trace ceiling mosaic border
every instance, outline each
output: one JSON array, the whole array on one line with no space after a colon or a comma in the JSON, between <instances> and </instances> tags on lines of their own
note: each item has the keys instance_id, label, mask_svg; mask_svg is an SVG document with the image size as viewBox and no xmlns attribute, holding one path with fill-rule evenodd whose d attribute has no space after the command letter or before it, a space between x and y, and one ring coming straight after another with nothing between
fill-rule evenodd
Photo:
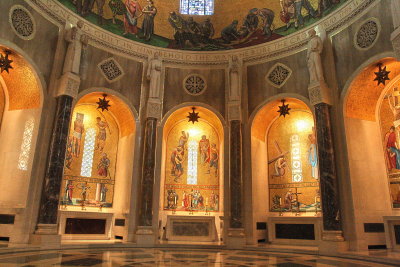
<instances>
[{"instance_id":1,"label":"ceiling mosaic border","mask_svg":"<svg viewBox=\"0 0 400 267\"><path fill-rule=\"evenodd\" d=\"M230 56L235 55L239 57L245 62L251 62L286 56L297 52L305 48L308 40L307 32L310 28L319 26L329 34L339 30L349 22L362 14L372 8L374 3L378 3L381 0L351 0L345 3L334 12L321 19L315 24L290 35L273 41L245 48L240 48L231 50L207 52L208 51L188 51L156 47L136 42L110 32L88 22L86 22L83 28L84 33L88 35L92 45L129 56L141 59L146 59L158 51L164 62L166 62L189 65L194 64L220 65L227 64ZM25 0L25 2L35 8L45 12L50 18L62 25L67 21L74 24L83 18L68 9L56 0Z\"/></svg>"}]
</instances>

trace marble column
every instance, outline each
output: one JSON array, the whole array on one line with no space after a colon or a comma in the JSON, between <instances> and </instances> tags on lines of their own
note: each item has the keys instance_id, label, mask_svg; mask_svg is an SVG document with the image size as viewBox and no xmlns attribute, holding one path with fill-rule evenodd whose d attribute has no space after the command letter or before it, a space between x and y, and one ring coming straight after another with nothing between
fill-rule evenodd
<instances>
[{"instance_id":1,"label":"marble column","mask_svg":"<svg viewBox=\"0 0 400 267\"><path fill-rule=\"evenodd\" d=\"M336 232L342 230L339 211L339 199L337 179L334 154L334 150L330 117L330 108L328 104L324 103L319 103L315 105L316 126L316 130L318 146L319 166L320 178L321 200L323 216L323 227L324 231L332 231Z\"/></svg>"},{"instance_id":2,"label":"marble column","mask_svg":"<svg viewBox=\"0 0 400 267\"><path fill-rule=\"evenodd\" d=\"M57 106L54 127L49 150L49 154L47 168L43 186L42 194L39 211L38 224L38 231L35 233L43 233L43 231L50 230L48 226L57 225L57 220L59 201L59 197L61 186L66 149L72 108L73 97L68 95L61 95L57 97Z\"/></svg>"},{"instance_id":3,"label":"marble column","mask_svg":"<svg viewBox=\"0 0 400 267\"><path fill-rule=\"evenodd\" d=\"M240 120L232 120L230 123L230 228L244 228L243 217L243 189L242 166L242 125Z\"/></svg>"},{"instance_id":4,"label":"marble column","mask_svg":"<svg viewBox=\"0 0 400 267\"><path fill-rule=\"evenodd\" d=\"M139 212L139 226L152 226L153 212L152 214L153 200L153 189L155 174L155 169L154 171L155 164L156 142L157 118L148 117L145 124L144 143L143 154L142 171L141 190Z\"/></svg>"}]
</instances>

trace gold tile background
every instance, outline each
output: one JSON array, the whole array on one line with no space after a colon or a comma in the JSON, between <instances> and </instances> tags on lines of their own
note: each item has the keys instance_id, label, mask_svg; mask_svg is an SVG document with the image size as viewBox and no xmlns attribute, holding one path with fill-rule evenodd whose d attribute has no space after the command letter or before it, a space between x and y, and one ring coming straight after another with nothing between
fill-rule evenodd
<instances>
[{"instance_id":1,"label":"gold tile background","mask_svg":"<svg viewBox=\"0 0 400 267\"><path fill-rule=\"evenodd\" d=\"M73 198L81 199L81 190L77 187L86 181L90 187L89 193L87 196L87 200L93 200L94 202L96 191L96 183L105 183L108 190L106 197L106 202L112 204L113 202L115 176L119 135L119 129L113 114L111 112L107 111L102 112L96 109L98 105L90 104L78 104L74 109L71 122L69 136L72 136L75 118L77 113L84 114L84 121L85 131L81 140L81 150L78 158L74 156L70 169L64 167L64 178L62 182L62 188L61 197L64 197L66 180L73 180L73 184L75 187L73 190ZM102 156L102 152L95 150L94 154L92 172L92 177L83 177L80 175L85 137L88 129L93 128L98 131L96 118L99 117L104 121L103 115L105 117L111 131L111 135L109 129L106 129L106 141L103 152L107 154L107 156L110 160L110 164L109 168L110 176L104 177L98 175L97 168L99 162Z\"/></svg>"}]
</instances>

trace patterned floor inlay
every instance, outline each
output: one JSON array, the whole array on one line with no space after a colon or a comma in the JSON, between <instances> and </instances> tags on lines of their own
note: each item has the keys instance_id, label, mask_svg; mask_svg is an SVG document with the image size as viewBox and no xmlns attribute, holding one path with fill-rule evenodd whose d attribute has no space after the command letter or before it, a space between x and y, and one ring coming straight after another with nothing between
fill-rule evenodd
<instances>
[{"instance_id":1,"label":"patterned floor inlay","mask_svg":"<svg viewBox=\"0 0 400 267\"><path fill-rule=\"evenodd\" d=\"M400 264L381 264L374 261L360 260L301 254L244 250L197 249L151 248L136 248L119 249L93 248L93 249L38 251L14 253L9 253L0 255L0 267L54 267L58 266L65 267L83 266L98 267L115 267L120 266L124 267L139 266L185 266L189 267L204 266L264 266L287 267L377 267L400 266Z\"/></svg>"}]
</instances>

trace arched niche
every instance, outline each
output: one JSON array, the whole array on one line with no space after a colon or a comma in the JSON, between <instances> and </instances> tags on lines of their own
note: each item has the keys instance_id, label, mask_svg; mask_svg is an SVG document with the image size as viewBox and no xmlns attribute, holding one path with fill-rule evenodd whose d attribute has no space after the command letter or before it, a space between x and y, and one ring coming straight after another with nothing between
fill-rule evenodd
<instances>
[{"instance_id":1,"label":"arched niche","mask_svg":"<svg viewBox=\"0 0 400 267\"><path fill-rule=\"evenodd\" d=\"M13 60L12 65L13 69L9 69L9 74L5 71L0 74L0 119L1 123L0 134L0 173L1 171L0 186L7 189L0 196L0 207L11 208L25 208L31 204L28 199L31 197L33 192L31 183L37 183L31 181L33 164L43 104L43 86L34 67L31 65L29 60L12 48L0 45L0 52L4 54L6 50L10 51L9 59Z\"/></svg>"},{"instance_id":2,"label":"arched niche","mask_svg":"<svg viewBox=\"0 0 400 267\"><path fill-rule=\"evenodd\" d=\"M224 129L220 119L212 110L197 105L178 108L164 120L162 134L162 154L160 180L159 215L160 226L166 226L168 215L197 217L202 216L214 216L218 238L222 238L222 231L220 218L224 213ZM193 111L191 107L195 107L195 111L201 117L194 123L188 121L188 113Z\"/></svg>"},{"instance_id":3,"label":"arched niche","mask_svg":"<svg viewBox=\"0 0 400 267\"><path fill-rule=\"evenodd\" d=\"M299 210L301 216L309 216L320 215L319 181L317 152L313 113L305 103L299 99L286 97L284 103L290 107L289 115L282 116L277 112L282 105L281 98L272 100L261 107L255 115L251 127L251 153L254 207L255 221L266 221L269 216L277 216L280 212L285 216L295 216ZM296 201L296 192L299 193L298 198L299 206Z\"/></svg>"},{"instance_id":4,"label":"arched niche","mask_svg":"<svg viewBox=\"0 0 400 267\"><path fill-rule=\"evenodd\" d=\"M125 237L126 229L115 227L111 222L115 219L130 219L127 215L130 209L134 155L135 133L136 129L134 111L119 97L108 90L106 96L110 106L107 110L98 109L98 101L104 97L104 92L92 92L81 96L74 106L71 119L63 177L60 195L60 203L61 215L60 232L66 238L86 238L76 234L72 228L76 226L68 226L68 219L73 217L80 213L82 218L93 219L97 218L106 220L105 228L106 232L99 239L110 239L112 234Z\"/></svg>"},{"instance_id":5,"label":"arched niche","mask_svg":"<svg viewBox=\"0 0 400 267\"><path fill-rule=\"evenodd\" d=\"M398 84L400 72L400 63L393 58L386 57L364 65L350 82L344 93L343 102L344 126L347 147L348 167L353 203L353 207L358 247L365 250L369 245L381 244L383 236L375 235L366 235L362 224L371 222L382 223L384 215L395 215L400 213L394 208L394 199L400 190L393 176L397 171L389 165L387 149L390 127L394 125L395 120L394 115L389 106L388 99L393 94L393 90ZM391 81L386 81L386 85L377 85L375 72L379 70L378 63L380 63L390 71L389 77Z\"/></svg>"}]
</instances>

